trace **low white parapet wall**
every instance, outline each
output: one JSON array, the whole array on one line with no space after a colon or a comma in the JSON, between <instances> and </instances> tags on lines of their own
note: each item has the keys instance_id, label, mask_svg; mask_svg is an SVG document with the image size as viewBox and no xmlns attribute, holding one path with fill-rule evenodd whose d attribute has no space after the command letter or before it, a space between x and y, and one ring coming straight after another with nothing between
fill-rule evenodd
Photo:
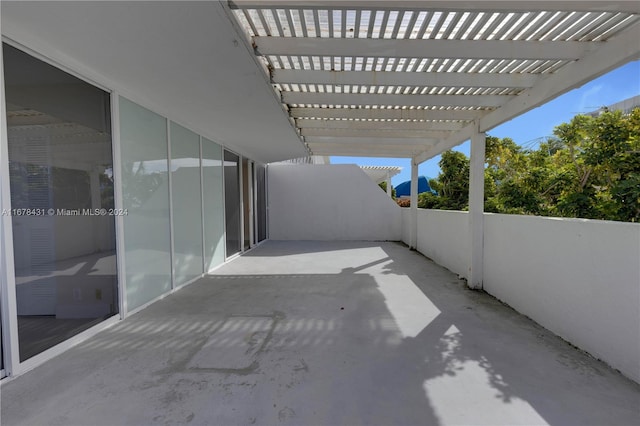
<instances>
[{"instance_id":1,"label":"low white parapet wall","mask_svg":"<svg viewBox=\"0 0 640 426\"><path fill-rule=\"evenodd\" d=\"M269 238L273 240L370 240L399 241L402 237L402 215L400 207L356 165L269 165L268 170Z\"/></svg>"},{"instance_id":2,"label":"low white parapet wall","mask_svg":"<svg viewBox=\"0 0 640 426\"><path fill-rule=\"evenodd\" d=\"M484 245L484 290L568 341L604 361L635 381L640 382L640 224L603 221L492 214L485 214ZM464 212L425 210L419 209L418 214L418 251L463 277L468 276L469 242L468 214ZM409 209L405 209L403 231L409 232Z\"/></svg>"},{"instance_id":3,"label":"low white parapet wall","mask_svg":"<svg viewBox=\"0 0 640 426\"><path fill-rule=\"evenodd\" d=\"M410 225L411 222L410 217L410 208L401 208L402 214L401 239L405 244L410 245L410 240L411 236L410 231L411 226Z\"/></svg>"},{"instance_id":4,"label":"low white parapet wall","mask_svg":"<svg viewBox=\"0 0 640 426\"><path fill-rule=\"evenodd\" d=\"M640 382L640 224L605 221L486 214L484 245L484 287L486 291L565 339L611 365L635 381Z\"/></svg>"},{"instance_id":5,"label":"low white parapet wall","mask_svg":"<svg viewBox=\"0 0 640 426\"><path fill-rule=\"evenodd\" d=\"M456 211L430 210L419 209L417 220L418 225L417 246L418 251L439 264L456 273L463 278L468 279L469 273L468 265L469 261L469 219L468 212ZM433 244L434 239L439 244Z\"/></svg>"}]
</instances>

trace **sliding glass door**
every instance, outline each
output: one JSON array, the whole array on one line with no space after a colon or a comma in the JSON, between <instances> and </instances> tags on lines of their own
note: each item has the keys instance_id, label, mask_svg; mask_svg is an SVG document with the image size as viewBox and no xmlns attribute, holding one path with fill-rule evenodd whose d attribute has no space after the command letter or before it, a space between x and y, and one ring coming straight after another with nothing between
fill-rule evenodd
<instances>
[{"instance_id":1,"label":"sliding glass door","mask_svg":"<svg viewBox=\"0 0 640 426\"><path fill-rule=\"evenodd\" d=\"M20 361L24 361L118 312L118 302L115 251L114 193L110 101L108 93L4 43L3 46L12 223Z\"/></svg>"},{"instance_id":2,"label":"sliding glass door","mask_svg":"<svg viewBox=\"0 0 640 426\"><path fill-rule=\"evenodd\" d=\"M202 201L201 180L200 137L195 133L171 121L170 125L171 157L171 186L173 258L174 288L200 277L203 273L203 236Z\"/></svg>"},{"instance_id":3,"label":"sliding glass door","mask_svg":"<svg viewBox=\"0 0 640 426\"><path fill-rule=\"evenodd\" d=\"M240 160L239 156L225 149L224 154L224 175L225 197L225 219L226 241L226 256L227 258L241 251L241 221Z\"/></svg>"},{"instance_id":4,"label":"sliding glass door","mask_svg":"<svg viewBox=\"0 0 640 426\"><path fill-rule=\"evenodd\" d=\"M221 146L206 138L201 138L202 144L202 180L203 202L204 255L205 259L204 265L206 273L224 262L224 222L223 183L222 150Z\"/></svg>"}]
</instances>

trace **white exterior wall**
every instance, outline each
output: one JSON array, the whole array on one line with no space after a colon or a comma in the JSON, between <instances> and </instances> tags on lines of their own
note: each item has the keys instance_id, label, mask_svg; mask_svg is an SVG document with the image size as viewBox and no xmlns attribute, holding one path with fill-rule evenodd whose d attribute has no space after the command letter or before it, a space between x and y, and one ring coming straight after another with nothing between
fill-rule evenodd
<instances>
[{"instance_id":1,"label":"white exterior wall","mask_svg":"<svg viewBox=\"0 0 640 426\"><path fill-rule=\"evenodd\" d=\"M469 219L468 212L418 209L418 230L417 249L424 255L453 272L468 279L468 272L469 252L468 247L469 241Z\"/></svg>"},{"instance_id":2,"label":"white exterior wall","mask_svg":"<svg viewBox=\"0 0 640 426\"><path fill-rule=\"evenodd\" d=\"M401 208L389 197L356 165L270 165L268 169L269 203L269 239L276 240L381 240L399 241L402 237L401 226Z\"/></svg>"},{"instance_id":3,"label":"white exterior wall","mask_svg":"<svg viewBox=\"0 0 640 426\"><path fill-rule=\"evenodd\" d=\"M568 341L604 361L635 381L640 382L640 225L618 222L508 215L485 214L484 243L484 290ZM419 209L418 214L418 251L454 272L466 277L469 263L468 248L469 237L468 212L425 210ZM403 230L411 221L407 213L403 218Z\"/></svg>"},{"instance_id":4,"label":"white exterior wall","mask_svg":"<svg viewBox=\"0 0 640 426\"><path fill-rule=\"evenodd\" d=\"M603 360L635 381L640 382L640 224L601 221L486 214L484 248L484 289L563 338Z\"/></svg>"},{"instance_id":5,"label":"white exterior wall","mask_svg":"<svg viewBox=\"0 0 640 426\"><path fill-rule=\"evenodd\" d=\"M402 220L402 240L405 244L410 245L411 229L410 231L411 217L410 208L401 208Z\"/></svg>"}]
</instances>

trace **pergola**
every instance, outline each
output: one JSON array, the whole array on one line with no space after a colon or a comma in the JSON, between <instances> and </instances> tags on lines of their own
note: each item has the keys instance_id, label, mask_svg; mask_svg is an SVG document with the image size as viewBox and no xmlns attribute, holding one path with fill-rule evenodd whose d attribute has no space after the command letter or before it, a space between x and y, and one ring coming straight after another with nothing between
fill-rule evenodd
<instances>
[{"instance_id":1,"label":"pergola","mask_svg":"<svg viewBox=\"0 0 640 426\"><path fill-rule=\"evenodd\" d=\"M470 215L472 234L471 287L482 287L482 239L485 132L507 121L640 56L640 3L635 1L356 1L232 0L229 8L288 115L310 154L412 158L412 229L416 230L417 180L419 164L467 140L471 139ZM413 231L411 247L416 247L416 237Z\"/></svg>"},{"instance_id":2,"label":"pergola","mask_svg":"<svg viewBox=\"0 0 640 426\"><path fill-rule=\"evenodd\" d=\"M391 182L391 178L395 176L401 172L402 168L393 166L361 166L361 169L377 184L384 182L386 182L386 190L388 195L391 196L392 192Z\"/></svg>"}]
</instances>

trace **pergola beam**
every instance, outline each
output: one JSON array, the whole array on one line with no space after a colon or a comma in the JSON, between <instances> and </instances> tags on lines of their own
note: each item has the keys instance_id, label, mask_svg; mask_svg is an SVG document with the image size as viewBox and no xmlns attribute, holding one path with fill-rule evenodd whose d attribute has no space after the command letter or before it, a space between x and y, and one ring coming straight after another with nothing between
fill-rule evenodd
<instances>
[{"instance_id":1,"label":"pergola beam","mask_svg":"<svg viewBox=\"0 0 640 426\"><path fill-rule=\"evenodd\" d=\"M296 127L304 130L313 128L328 129L388 130L409 130L432 131L454 131L462 129L467 122L456 121L446 122L412 121L408 122L398 121L378 121L346 120L338 120L316 119L301 118L296 120Z\"/></svg>"},{"instance_id":2,"label":"pergola beam","mask_svg":"<svg viewBox=\"0 0 640 426\"><path fill-rule=\"evenodd\" d=\"M398 108L394 109L354 108L304 108L298 107L290 109L290 116L296 118L328 118L362 120L417 120L421 121L434 120L463 120L467 121L472 120L488 113L491 110L440 110L420 109Z\"/></svg>"},{"instance_id":3,"label":"pergola beam","mask_svg":"<svg viewBox=\"0 0 640 426\"><path fill-rule=\"evenodd\" d=\"M362 57L425 58L497 59L574 60L580 58L587 49L599 43L591 43L568 41L526 41L494 40L394 39L318 38L277 37L256 37L251 38L257 55L315 56Z\"/></svg>"},{"instance_id":4,"label":"pergola beam","mask_svg":"<svg viewBox=\"0 0 640 426\"><path fill-rule=\"evenodd\" d=\"M229 0L229 8L234 9L313 9L384 10L456 11L469 12L475 11L492 12L574 11L579 12L614 12L639 13L640 6L636 0L600 1L591 0L573 1L534 0L526 1L482 0L454 0L422 2L407 0L365 2L358 0Z\"/></svg>"},{"instance_id":5,"label":"pergola beam","mask_svg":"<svg viewBox=\"0 0 640 426\"><path fill-rule=\"evenodd\" d=\"M497 74L441 72L398 72L376 71L336 71L281 69L274 69L271 76L272 83L285 84L351 85L378 86L414 86L437 87L508 88L527 88L532 87L541 75L522 73L503 73Z\"/></svg>"},{"instance_id":6,"label":"pergola beam","mask_svg":"<svg viewBox=\"0 0 640 426\"><path fill-rule=\"evenodd\" d=\"M337 144L317 144L309 143L309 148L314 155L340 156L371 157L394 158L411 158L416 155L420 150L416 147L405 148L393 146L388 147L372 146L356 146Z\"/></svg>"},{"instance_id":7,"label":"pergola beam","mask_svg":"<svg viewBox=\"0 0 640 426\"><path fill-rule=\"evenodd\" d=\"M367 105L400 106L428 106L487 107L499 107L514 97L509 95L436 95L420 94L414 95L390 94L333 93L302 92L282 92L282 102L288 104L337 105Z\"/></svg>"},{"instance_id":8,"label":"pergola beam","mask_svg":"<svg viewBox=\"0 0 640 426\"><path fill-rule=\"evenodd\" d=\"M385 147L415 147L418 149L417 153L421 152L435 145L438 140L431 138L420 139L416 138L398 138L390 137L384 138L361 136L306 136L304 141L310 144L337 144L353 146L358 146L365 145Z\"/></svg>"},{"instance_id":9,"label":"pergola beam","mask_svg":"<svg viewBox=\"0 0 640 426\"><path fill-rule=\"evenodd\" d=\"M416 139L442 139L446 138L450 135L451 131L425 130L397 130L371 129L337 129L315 128L303 128L300 135L307 137L334 137L341 138L345 137L368 138L386 140L390 138L395 139L405 138L409 140Z\"/></svg>"}]
</instances>

